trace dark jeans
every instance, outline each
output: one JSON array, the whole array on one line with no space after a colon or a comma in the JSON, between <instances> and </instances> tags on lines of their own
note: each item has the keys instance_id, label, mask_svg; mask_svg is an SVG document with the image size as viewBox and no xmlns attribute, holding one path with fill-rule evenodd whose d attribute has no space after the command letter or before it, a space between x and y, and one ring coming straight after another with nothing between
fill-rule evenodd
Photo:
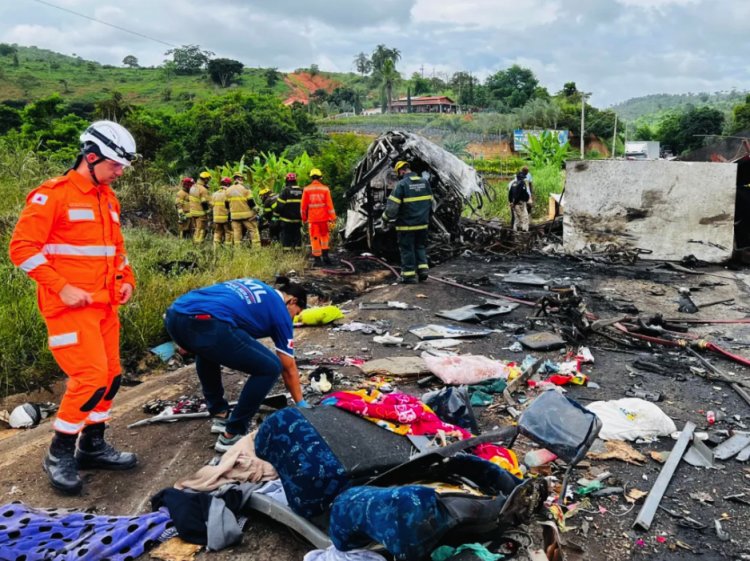
<instances>
[{"instance_id":1,"label":"dark jeans","mask_svg":"<svg viewBox=\"0 0 750 561\"><path fill-rule=\"evenodd\" d=\"M197 319L193 316L182 314L169 309L166 314L165 324L167 331L177 345L196 355L196 368L209 411L213 415L226 411L230 407L224 395L221 373L221 365L250 374L239 396L238 403L231 412L225 430L230 434L247 434L249 422L278 379L282 369L280 360L275 354L244 331L225 322L214 319Z\"/></svg>"},{"instance_id":2,"label":"dark jeans","mask_svg":"<svg viewBox=\"0 0 750 561\"><path fill-rule=\"evenodd\" d=\"M284 248L301 248L302 244L301 223L294 223L281 221L281 242Z\"/></svg>"},{"instance_id":3,"label":"dark jeans","mask_svg":"<svg viewBox=\"0 0 750 561\"><path fill-rule=\"evenodd\" d=\"M412 278L416 276L418 269L420 275L427 274L428 268L427 255L426 248L428 236L428 229L412 231L398 231L398 242L401 259L401 273L404 278Z\"/></svg>"}]
</instances>

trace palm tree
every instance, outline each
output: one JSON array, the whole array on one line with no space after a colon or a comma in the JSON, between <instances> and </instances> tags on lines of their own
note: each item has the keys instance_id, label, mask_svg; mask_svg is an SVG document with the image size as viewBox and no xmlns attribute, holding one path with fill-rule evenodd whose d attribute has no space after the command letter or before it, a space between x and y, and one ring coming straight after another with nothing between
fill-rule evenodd
<instances>
[{"instance_id":1,"label":"palm tree","mask_svg":"<svg viewBox=\"0 0 750 561\"><path fill-rule=\"evenodd\" d=\"M379 73L381 82L382 89L385 93L387 112L391 112L392 95L394 86L400 78L400 74L396 71L394 62L390 59L387 59L384 63Z\"/></svg>"}]
</instances>

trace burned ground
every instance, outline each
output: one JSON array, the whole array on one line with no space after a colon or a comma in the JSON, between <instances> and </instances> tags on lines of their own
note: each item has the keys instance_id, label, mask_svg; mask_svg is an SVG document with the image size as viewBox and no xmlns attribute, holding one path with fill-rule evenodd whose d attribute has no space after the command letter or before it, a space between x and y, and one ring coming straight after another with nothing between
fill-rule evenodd
<instances>
[{"instance_id":1,"label":"burned ground","mask_svg":"<svg viewBox=\"0 0 750 561\"><path fill-rule=\"evenodd\" d=\"M128 430L126 425L144 417L141 406L152 398L167 398L199 391L192 365L168 373L154 373L138 386L123 389L117 401L112 436L117 444L140 455L141 465L132 473L88 473L84 495L72 499L51 491L39 464L52 432L48 422L27 432L0 432L0 490L4 502L19 500L35 507L76 507L107 514L127 514L148 511L150 495L198 469L213 456L209 422L200 420L149 426ZM705 524L704 530L685 527L689 523L660 509L649 532L631 530L641 503L628 503L622 493L603 498L592 497L566 522L570 530L563 534L569 559L649 559L750 559L750 505L726 497L743 493L750 500L750 469L733 459L718 464L720 469L706 470L681 463L660 505L672 512ZM695 275L646 262L626 265L546 257L509 258L466 256L446 262L431 271L434 276L447 278L500 295L535 301L545 295L545 288L504 283L502 276L519 267L548 280L547 286L568 287L575 285L589 311L604 319L639 313L643 319L659 314L668 319L730 319L746 317L750 275L717 267L698 269ZM687 420L717 438L720 430L745 430L750 421L750 407L725 383L705 380L696 372L703 365L686 351L650 346L610 335L589 335L581 343L590 347L596 362L583 370L599 387L566 386L569 396L583 404L596 400L620 399L634 385L665 396L659 404L680 429ZM418 340L406 330L419 323L449 323L433 315L437 310L484 302L479 295L431 280L418 286L395 285L391 273L369 271L366 279L322 274L308 276L324 293L344 282L349 286L337 293L339 301L359 292L353 300L340 304L348 313L344 321L378 321L392 333L405 335L404 347L385 347L372 341L373 336L355 332L334 332L328 327L306 327L297 331L297 352L301 362L327 356L364 356L376 358L419 355L411 348ZM535 318L537 308L522 306L490 323L495 330L490 336L466 341L460 347L461 353L482 355L501 360L522 360L526 354L509 351L510 345L533 324L537 330L568 328L570 320L552 312L547 318ZM259 516L252 516L242 545L216 554L200 554L197 559L300 559L308 548L282 526ZM671 450L674 440L662 437L657 443L633 445L647 458L643 465L588 459L576 470L574 480L607 471L612 474L607 486L649 491L662 467L649 453ZM750 324L708 325L689 329L739 355L749 355ZM496 396L492 407L475 409L483 430L510 423L501 396ZM678 287L693 288L692 300L699 305L734 298L734 303L709 305L693 315L677 313ZM371 381L355 367L333 368L342 375L333 389L356 389ZM422 308L417 310L359 310L359 302L399 300ZM747 368L708 354L704 355L723 371L750 381ZM398 390L421 395L425 390L413 378L391 380ZM231 372L226 385L231 394L238 393L243 377ZM722 411L725 417L708 427L706 410ZM520 459L531 446L530 441L519 439L515 448ZM565 351L534 353L535 357L559 360ZM730 540L718 539L714 521L719 519ZM7 408L30 397L14 396L0 407ZM536 393L516 393L516 399L530 401ZM55 400L57 396L39 393L32 400ZM563 468L553 464L549 474L561 476ZM313 403L320 397L311 393L305 397ZM689 495L702 492L702 502ZM658 365L644 370L643 364Z\"/></svg>"}]
</instances>

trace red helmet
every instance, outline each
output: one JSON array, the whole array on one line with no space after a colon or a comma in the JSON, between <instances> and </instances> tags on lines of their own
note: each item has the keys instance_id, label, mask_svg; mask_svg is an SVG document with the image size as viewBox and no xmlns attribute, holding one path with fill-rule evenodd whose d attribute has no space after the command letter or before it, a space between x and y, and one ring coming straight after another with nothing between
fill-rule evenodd
<instances>
[{"instance_id":1,"label":"red helmet","mask_svg":"<svg viewBox=\"0 0 750 561\"><path fill-rule=\"evenodd\" d=\"M286 176L286 181L292 181L296 182L297 181L297 177L296 173L295 173L291 172L293 173L288 173Z\"/></svg>"},{"instance_id":2,"label":"red helmet","mask_svg":"<svg viewBox=\"0 0 750 561\"><path fill-rule=\"evenodd\" d=\"M232 183L232 179L228 177L222 177L221 181L220 179L220 184L223 185L229 185Z\"/></svg>"},{"instance_id":3,"label":"red helmet","mask_svg":"<svg viewBox=\"0 0 750 561\"><path fill-rule=\"evenodd\" d=\"M189 177L184 177L182 180L182 185L192 185L196 182L195 181L193 178Z\"/></svg>"}]
</instances>

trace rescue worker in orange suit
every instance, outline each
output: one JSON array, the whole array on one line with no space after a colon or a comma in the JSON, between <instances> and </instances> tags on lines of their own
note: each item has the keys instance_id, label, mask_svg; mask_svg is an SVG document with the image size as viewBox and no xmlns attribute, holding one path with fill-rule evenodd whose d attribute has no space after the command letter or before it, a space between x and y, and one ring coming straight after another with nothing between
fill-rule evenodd
<instances>
[{"instance_id":1,"label":"rescue worker in orange suit","mask_svg":"<svg viewBox=\"0 0 750 561\"><path fill-rule=\"evenodd\" d=\"M110 121L98 121L91 124L80 137L82 149L73 167L65 175L48 180L29 194L11 238L9 251L12 262L36 281L38 304L48 330L48 345L57 363L69 378L53 428L55 433L42 465L53 487L70 494L78 494L83 487L78 469L126 470L136 466L138 457L134 453L118 451L104 439L105 424L111 417L112 401L120 387L119 322L118 307L130 301L135 285L134 275L129 264L120 227L120 205L110 186L137 157L135 141L125 127Z\"/></svg>"},{"instance_id":2,"label":"rescue worker in orange suit","mask_svg":"<svg viewBox=\"0 0 750 561\"><path fill-rule=\"evenodd\" d=\"M278 218L281 225L281 242L284 250L297 249L302 247L300 206L303 190L297 184L297 177L296 173L288 173L285 180L285 186L279 195L274 212Z\"/></svg>"},{"instance_id":3,"label":"rescue worker in orange suit","mask_svg":"<svg viewBox=\"0 0 750 561\"><path fill-rule=\"evenodd\" d=\"M176 194L175 203L178 215L178 235L179 239L188 239L191 237L193 228L192 223L193 221L190 216L189 192L191 187L196 182L190 177L184 177L181 183L181 186Z\"/></svg>"},{"instance_id":4,"label":"rescue worker in orange suit","mask_svg":"<svg viewBox=\"0 0 750 561\"><path fill-rule=\"evenodd\" d=\"M232 183L232 179L228 177L223 177L220 182L220 189L213 194L211 199L213 218L213 224L214 232L213 239L214 247L223 243L230 244L232 239L232 234L229 219L229 203L226 191Z\"/></svg>"},{"instance_id":5,"label":"rescue worker in orange suit","mask_svg":"<svg viewBox=\"0 0 750 561\"><path fill-rule=\"evenodd\" d=\"M319 169L315 168L310 171L311 183L304 188L301 201L300 211L302 221L309 224L309 231L314 265L320 265L321 261L326 264L331 264L329 253L329 241L330 231L335 225L336 216L329 188L321 182L322 173Z\"/></svg>"},{"instance_id":6,"label":"rescue worker in orange suit","mask_svg":"<svg viewBox=\"0 0 750 561\"><path fill-rule=\"evenodd\" d=\"M210 172L205 171L200 173L198 181L190 188L189 193L190 216L192 219L194 228L193 241L196 243L202 243L206 236L208 229L209 210L211 199L208 187L211 176Z\"/></svg>"},{"instance_id":7,"label":"rescue worker in orange suit","mask_svg":"<svg viewBox=\"0 0 750 561\"><path fill-rule=\"evenodd\" d=\"M234 184L227 189L227 197L229 202L230 216L233 235L233 241L235 246L240 245L246 233L249 234L250 244L260 247L260 237L258 228L256 204L254 200L251 192L243 183L243 177L241 173L235 173L234 178Z\"/></svg>"}]
</instances>

